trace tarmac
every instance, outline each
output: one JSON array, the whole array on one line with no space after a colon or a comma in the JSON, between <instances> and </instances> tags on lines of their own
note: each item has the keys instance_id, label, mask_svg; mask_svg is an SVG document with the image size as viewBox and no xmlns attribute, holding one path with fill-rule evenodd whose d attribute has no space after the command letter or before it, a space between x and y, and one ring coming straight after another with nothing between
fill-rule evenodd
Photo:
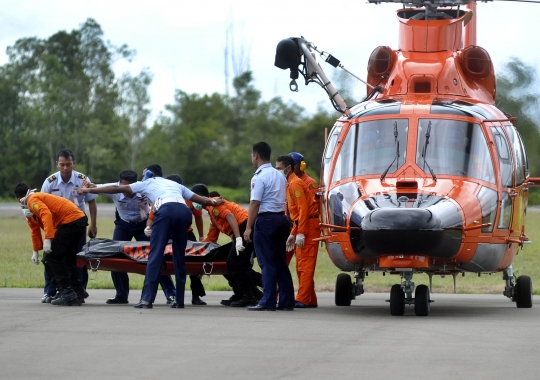
<instances>
[{"instance_id":1,"label":"tarmac","mask_svg":"<svg viewBox=\"0 0 540 380\"><path fill-rule=\"evenodd\" d=\"M432 294L431 314L427 317L415 317L413 307L407 305L404 317L391 317L386 294L363 294L349 307L334 306L334 293L318 293L319 308L256 312L219 305L220 300L230 297L231 292L209 292L205 299L207 306L186 305L186 309L172 309L167 306L163 294L159 294L152 310L135 309L131 306L140 299L140 291L132 291L129 305L114 306L105 304L106 299L114 295L114 290L89 290L90 296L82 307L63 307L40 303L43 289L20 289L0 288L0 379L147 379L170 378L197 379L403 379L409 377L416 379L535 379L539 378L540 330L540 307L519 310L508 298L497 295Z\"/></svg>"}]
</instances>

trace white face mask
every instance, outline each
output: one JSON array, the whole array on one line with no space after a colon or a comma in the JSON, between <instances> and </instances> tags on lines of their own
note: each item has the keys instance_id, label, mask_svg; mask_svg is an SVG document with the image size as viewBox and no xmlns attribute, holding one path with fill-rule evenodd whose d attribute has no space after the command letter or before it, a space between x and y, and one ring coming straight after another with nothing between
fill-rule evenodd
<instances>
[{"instance_id":1,"label":"white face mask","mask_svg":"<svg viewBox=\"0 0 540 380\"><path fill-rule=\"evenodd\" d=\"M201 204L194 202L192 202L193 206L196 210L200 210L199 211L203 209L203 206Z\"/></svg>"},{"instance_id":2,"label":"white face mask","mask_svg":"<svg viewBox=\"0 0 540 380\"><path fill-rule=\"evenodd\" d=\"M28 209L23 207L22 212L25 217L33 217L34 214Z\"/></svg>"},{"instance_id":3,"label":"white face mask","mask_svg":"<svg viewBox=\"0 0 540 380\"><path fill-rule=\"evenodd\" d=\"M284 171L284 169L280 170L277 170L285 177L287 177Z\"/></svg>"}]
</instances>

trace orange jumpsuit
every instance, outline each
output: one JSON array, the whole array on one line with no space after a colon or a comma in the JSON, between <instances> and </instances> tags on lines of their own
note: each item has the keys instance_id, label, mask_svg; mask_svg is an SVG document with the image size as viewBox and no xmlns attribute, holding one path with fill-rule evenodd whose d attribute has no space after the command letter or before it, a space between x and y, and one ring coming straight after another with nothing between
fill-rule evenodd
<instances>
[{"instance_id":1,"label":"orange jumpsuit","mask_svg":"<svg viewBox=\"0 0 540 380\"><path fill-rule=\"evenodd\" d=\"M209 233L207 237L204 241L217 241L220 232L234 238L232 229L227 221L226 216L230 213L232 213L239 226L248 220L248 213L244 208L233 202L223 199L224 203L219 206L207 206L206 209L207 210L211 220L211 225Z\"/></svg>"},{"instance_id":2,"label":"orange jumpsuit","mask_svg":"<svg viewBox=\"0 0 540 380\"><path fill-rule=\"evenodd\" d=\"M320 235L318 207L311 192L305 182L298 178L295 174L291 173L287 179L287 204L289 215L294 224L290 235L304 234L305 238L305 244L303 248L296 247L296 268L299 281L299 289L295 300L309 306L317 306L317 299L314 287L314 275L317 257L318 247L317 243L312 240Z\"/></svg>"},{"instance_id":3,"label":"orange jumpsuit","mask_svg":"<svg viewBox=\"0 0 540 380\"><path fill-rule=\"evenodd\" d=\"M55 235L58 225L63 224L67 224L86 216L73 202L64 198L46 193L35 193L28 196L27 203L29 209L37 218L26 218L31 231L33 250L38 251L43 249L43 242L41 232L42 228L45 232L45 239L53 239Z\"/></svg>"}]
</instances>

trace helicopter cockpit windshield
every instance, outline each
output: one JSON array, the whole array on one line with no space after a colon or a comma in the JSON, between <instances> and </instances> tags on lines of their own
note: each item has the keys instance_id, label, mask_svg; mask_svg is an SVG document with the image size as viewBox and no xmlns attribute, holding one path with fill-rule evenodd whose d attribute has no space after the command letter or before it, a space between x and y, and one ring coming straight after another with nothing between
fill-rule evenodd
<instances>
[{"instance_id":1,"label":"helicopter cockpit windshield","mask_svg":"<svg viewBox=\"0 0 540 380\"><path fill-rule=\"evenodd\" d=\"M388 168L388 173L394 173L398 168L404 164L406 156L408 119L387 119L362 122L352 125L349 130L337 159L333 176L333 181L351 177L372 174L383 174Z\"/></svg>"},{"instance_id":2,"label":"helicopter cockpit windshield","mask_svg":"<svg viewBox=\"0 0 540 380\"><path fill-rule=\"evenodd\" d=\"M485 137L479 124L462 121L439 119L420 119L417 146L416 164L429 174L431 168L436 175L453 175L475 178L495 184L495 178L493 166ZM429 129L429 137L425 136ZM425 144L427 138L429 143Z\"/></svg>"}]
</instances>

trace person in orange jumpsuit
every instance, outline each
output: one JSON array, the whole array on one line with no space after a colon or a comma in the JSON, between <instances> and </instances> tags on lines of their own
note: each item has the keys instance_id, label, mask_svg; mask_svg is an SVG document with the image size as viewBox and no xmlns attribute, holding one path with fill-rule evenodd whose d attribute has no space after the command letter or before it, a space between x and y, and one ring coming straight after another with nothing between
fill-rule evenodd
<instances>
[{"instance_id":1,"label":"person in orange jumpsuit","mask_svg":"<svg viewBox=\"0 0 540 380\"><path fill-rule=\"evenodd\" d=\"M314 275L317 257L318 247L317 243L312 240L320 235L318 209L312 194L306 184L294 174L293 170L294 164L294 159L288 155L277 157L276 169L283 172L287 179L287 206L289 215L293 223L289 238L287 240L287 252L295 248L297 273L299 281L299 289L295 301L295 308L317 307L317 298L314 287Z\"/></svg>"},{"instance_id":2,"label":"person in orange jumpsuit","mask_svg":"<svg viewBox=\"0 0 540 380\"><path fill-rule=\"evenodd\" d=\"M88 223L88 217L72 202L64 198L46 193L34 193L26 183L18 183L14 190L15 197L20 202L30 227L34 252L33 261L38 262L38 251L44 249L43 262L48 274L52 279L59 292L58 297L50 302L54 305L81 305L84 299L85 292L79 281L76 264L76 256L78 252L78 243L85 234ZM42 241L41 228L45 233L45 239Z\"/></svg>"},{"instance_id":3,"label":"person in orange jumpsuit","mask_svg":"<svg viewBox=\"0 0 540 380\"><path fill-rule=\"evenodd\" d=\"M306 164L304 160L304 156L300 153L296 152L291 152L287 154L292 157L294 161L294 172L296 176L306 183L308 187L314 198L317 210L317 214L320 214L319 207L318 186L319 188L318 182L307 174L305 171L306 167ZM294 255L294 250L287 252L287 264L289 265L291 260Z\"/></svg>"},{"instance_id":4,"label":"person in orange jumpsuit","mask_svg":"<svg viewBox=\"0 0 540 380\"><path fill-rule=\"evenodd\" d=\"M252 269L251 256L254 250L253 242L248 242L243 239L243 234L246 228L248 217L248 212L244 208L237 204L223 199L224 204L217 206L207 206L206 209L209 215L211 222L211 226L207 237L202 241L211 241L216 242L220 232L221 233L228 235L234 243L231 247L227 260L227 268L232 277L232 282L230 277L226 277L235 293L229 300L222 300L221 304L225 306L240 307L255 306L262 295L261 291L256 286L262 286L262 275ZM220 197L219 193L214 192L209 193L208 188L203 184L197 184L191 190L196 194L207 197L213 196Z\"/></svg>"}]
</instances>

